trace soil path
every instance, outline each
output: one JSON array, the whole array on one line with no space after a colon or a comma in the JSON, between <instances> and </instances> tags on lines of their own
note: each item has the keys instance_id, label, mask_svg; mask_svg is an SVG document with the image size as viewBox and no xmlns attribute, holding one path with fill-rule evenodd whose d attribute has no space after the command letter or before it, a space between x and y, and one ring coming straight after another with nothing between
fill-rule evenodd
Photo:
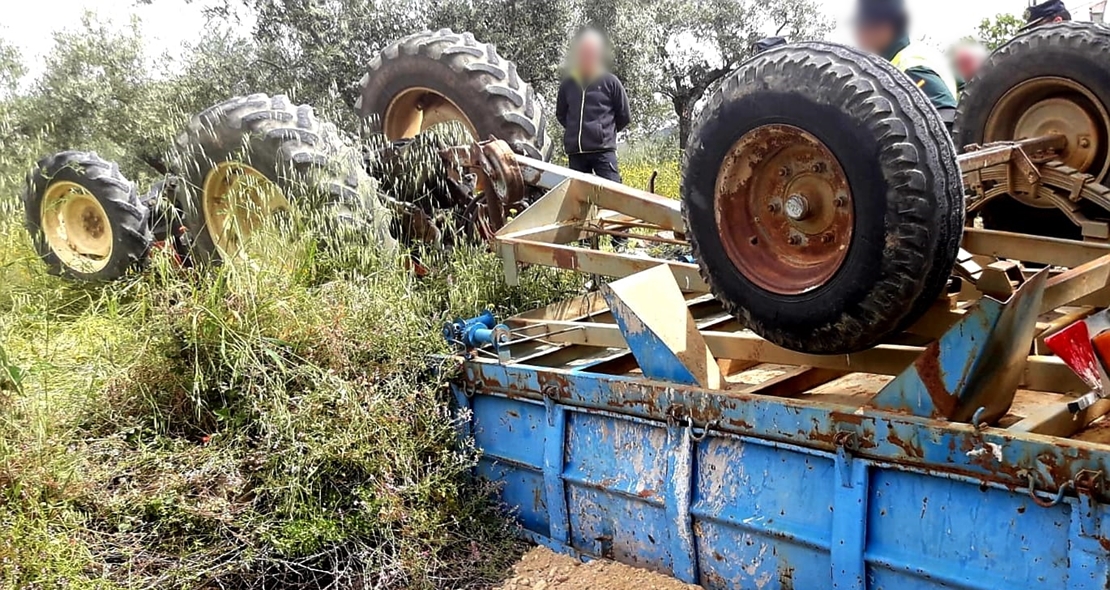
<instances>
[{"instance_id":1,"label":"soil path","mask_svg":"<svg viewBox=\"0 0 1110 590\"><path fill-rule=\"evenodd\" d=\"M583 563L573 558L555 553L545 547L537 547L526 553L514 567L513 575L500 586L499 590L700 590L697 586L687 585L664 575L608 561L595 561Z\"/></svg>"}]
</instances>

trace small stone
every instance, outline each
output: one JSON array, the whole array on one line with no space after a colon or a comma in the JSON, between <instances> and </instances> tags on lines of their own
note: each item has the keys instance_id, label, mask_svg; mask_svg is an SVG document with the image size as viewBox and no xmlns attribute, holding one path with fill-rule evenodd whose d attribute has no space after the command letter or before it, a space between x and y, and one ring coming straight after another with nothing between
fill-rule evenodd
<instances>
[{"instance_id":1,"label":"small stone","mask_svg":"<svg viewBox=\"0 0 1110 590\"><path fill-rule=\"evenodd\" d=\"M548 586L547 582L541 579L532 586L533 590L546 590Z\"/></svg>"}]
</instances>

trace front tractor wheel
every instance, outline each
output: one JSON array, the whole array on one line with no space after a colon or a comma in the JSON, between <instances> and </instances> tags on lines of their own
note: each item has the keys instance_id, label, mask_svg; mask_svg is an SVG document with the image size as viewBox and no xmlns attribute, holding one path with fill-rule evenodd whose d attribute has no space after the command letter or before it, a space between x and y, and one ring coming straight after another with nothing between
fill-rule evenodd
<instances>
[{"instance_id":1,"label":"front tractor wheel","mask_svg":"<svg viewBox=\"0 0 1110 590\"><path fill-rule=\"evenodd\" d=\"M134 185L121 174L117 165L104 160L94 153L69 151L55 154L41 160L29 176L23 197L26 225L32 236L37 252L46 263L51 273L88 280L114 280L141 266L145 262L152 240L147 209L139 199Z\"/></svg>"},{"instance_id":2,"label":"front tractor wheel","mask_svg":"<svg viewBox=\"0 0 1110 590\"><path fill-rule=\"evenodd\" d=\"M812 354L842 354L866 349L913 322L938 298L947 283L957 253L964 219L963 189L955 151L941 118L909 79L886 62L851 49L827 43L806 43L773 49L748 62L720 87L700 116L685 154L682 193L688 233L703 276L722 303L754 332L783 347Z\"/></svg>"}]
</instances>

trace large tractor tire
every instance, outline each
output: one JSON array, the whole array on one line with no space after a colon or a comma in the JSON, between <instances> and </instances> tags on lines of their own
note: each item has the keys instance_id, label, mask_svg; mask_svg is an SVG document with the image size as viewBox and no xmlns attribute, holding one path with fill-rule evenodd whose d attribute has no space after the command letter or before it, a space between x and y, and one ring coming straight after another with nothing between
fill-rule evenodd
<instances>
[{"instance_id":1,"label":"large tractor tire","mask_svg":"<svg viewBox=\"0 0 1110 590\"><path fill-rule=\"evenodd\" d=\"M387 46L370 62L369 71L361 81L361 94L355 106L361 117L374 118L390 141L411 138L436 125L449 121L457 121L463 124L475 140L485 140L492 136L508 142L516 152L537 159L549 159L553 145L546 134L546 120L541 101L530 85L520 79L514 63L500 57L493 45L478 42L470 33L456 34L447 28L435 32L427 31L408 36Z\"/></svg>"},{"instance_id":2,"label":"large tractor tire","mask_svg":"<svg viewBox=\"0 0 1110 590\"><path fill-rule=\"evenodd\" d=\"M374 183L365 173L360 152L344 143L334 125L318 121L311 106L293 104L286 96L257 94L245 97L236 97L212 107L194 117L177 140L173 171L183 179L178 188L178 202L189 237L191 261L202 264L216 262L241 254L245 239L272 215L289 210L294 202L324 220L325 231L355 234L380 243L389 250L396 244L389 231L389 212L379 200Z\"/></svg>"},{"instance_id":3,"label":"large tractor tire","mask_svg":"<svg viewBox=\"0 0 1110 590\"><path fill-rule=\"evenodd\" d=\"M688 235L703 276L725 307L752 330L773 343L797 351L816 354L844 354L866 349L913 322L939 297L945 287L957 255L964 219L963 189L955 149L939 116L909 79L885 61L846 47L825 43L805 43L774 48L748 61L719 87L699 116L684 156L682 195Z\"/></svg>"},{"instance_id":4,"label":"large tractor tire","mask_svg":"<svg viewBox=\"0 0 1110 590\"><path fill-rule=\"evenodd\" d=\"M28 177L23 197L26 226L32 237L36 250L53 274L88 280L115 280L144 265L152 242L148 209L139 199L135 186L122 175L117 165L106 161L93 152L66 151L41 159Z\"/></svg>"},{"instance_id":5,"label":"large tractor tire","mask_svg":"<svg viewBox=\"0 0 1110 590\"><path fill-rule=\"evenodd\" d=\"M1064 134L1069 142L1058 158L1070 168L1091 175L1093 182L1105 183L1110 173L1110 52L1110 28L1089 23L1065 22L1035 28L1016 37L994 52L965 88L958 107L954 136L957 146L1030 138L1052 133ZM1080 228L1052 205L1034 194L1018 194L997 197L983 206L982 217L984 226L991 229L1075 239L1081 238ZM1092 211L1095 216L1108 217L1110 212ZM1070 191L1070 187L1054 187L1061 191Z\"/></svg>"}]
</instances>

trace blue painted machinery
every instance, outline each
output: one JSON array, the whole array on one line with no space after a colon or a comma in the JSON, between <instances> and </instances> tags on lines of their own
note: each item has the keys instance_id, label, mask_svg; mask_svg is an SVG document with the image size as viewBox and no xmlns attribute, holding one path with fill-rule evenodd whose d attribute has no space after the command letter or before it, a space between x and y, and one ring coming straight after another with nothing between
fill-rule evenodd
<instances>
[{"instance_id":1,"label":"blue painted machinery","mask_svg":"<svg viewBox=\"0 0 1110 590\"><path fill-rule=\"evenodd\" d=\"M1110 226L1086 215L1092 202L1110 210L1110 188L1082 170L1093 136L1059 132L1058 104L1029 109L1029 131L955 154L933 109L906 109L919 95L887 63L842 47L807 43L793 48L796 61L768 51L736 74L713 107L756 126L731 144L709 134L686 156L685 217L680 202L517 155L502 145L498 168L482 168L501 203L522 202L508 187L544 189L544 195L500 227L491 243L513 285L523 265L541 265L613 279L595 292L506 319L502 330L490 314L451 325L444 335L467 356L462 376L452 387L465 431L484 452L477 472L502 484L501 495L531 539L572 555L619 560L713 589L1110 589L1110 418L1110 319ZM852 127L857 113L873 113L883 151L874 163L849 146L837 152L825 143L827 128L795 111L815 129L766 122L750 106L822 90L789 74L795 66L836 86L818 100L831 128ZM1090 241L1080 242L960 226L991 199L1012 198L1057 209ZM846 160L884 180L859 184L840 167ZM490 144L445 151L447 159L460 164ZM866 205L886 212L866 223L854 218ZM699 245L701 268L689 256L688 230ZM879 91L887 93L841 104L841 97ZM876 260L900 271L870 273ZM1083 28L1085 36L1108 36L1103 29ZM623 248L606 248L603 239L618 238ZM905 86L904 101L890 99Z\"/></svg>"},{"instance_id":2,"label":"blue painted machinery","mask_svg":"<svg viewBox=\"0 0 1110 590\"><path fill-rule=\"evenodd\" d=\"M1110 587L1110 514L1104 474L1110 473L1110 401L1091 389L1096 380L1075 374L1083 364L1054 354L1045 341L1110 304L1110 246L967 228L955 290L902 335L859 354L818 356L782 349L749 332L711 295L693 263L582 247L591 231L670 241L683 224L677 203L587 177L546 163L518 158L527 183L549 193L507 224L494 241L511 283L523 264L541 264L615 278L598 291L506 319L501 330L491 314L450 325L444 335L467 355L463 375L452 387L464 428L484 452L476 471L495 482L529 539L575 556L618 560L713 589L1102 589ZM1048 266L1039 272L1022 272L1016 259ZM639 227L643 234L609 229Z\"/></svg>"},{"instance_id":3,"label":"blue painted machinery","mask_svg":"<svg viewBox=\"0 0 1110 590\"><path fill-rule=\"evenodd\" d=\"M1028 434L991 425L1009 410L1005 384L992 393L991 381L1024 381L1023 355L1032 347L1034 330L1027 307L1040 305L1047 272L1023 284L1007 303L984 299L891 381L854 407L769 394L757 386L701 385L715 373L700 363L719 337L706 330L698 344L676 336L678 322L653 322L638 293L644 286L616 281L601 294L564 307L561 317L577 317L581 330L569 330L569 320L510 319L525 334L554 333L546 349L537 338L509 362L476 357L466 364L465 378L453 387L458 405L468 418L466 432L485 451L477 472L503 484L502 493L532 540L581 557L612 559L663 572L708 588L969 588L1106 588L1110 577L1110 519L1102 477L1110 465L1110 446ZM667 267L648 273L654 301L681 294ZM695 303L671 310L701 323L712 322ZM620 374L611 371L618 359L638 369ZM575 344L596 337L595 346ZM580 359L564 352L577 347Z\"/></svg>"}]
</instances>

